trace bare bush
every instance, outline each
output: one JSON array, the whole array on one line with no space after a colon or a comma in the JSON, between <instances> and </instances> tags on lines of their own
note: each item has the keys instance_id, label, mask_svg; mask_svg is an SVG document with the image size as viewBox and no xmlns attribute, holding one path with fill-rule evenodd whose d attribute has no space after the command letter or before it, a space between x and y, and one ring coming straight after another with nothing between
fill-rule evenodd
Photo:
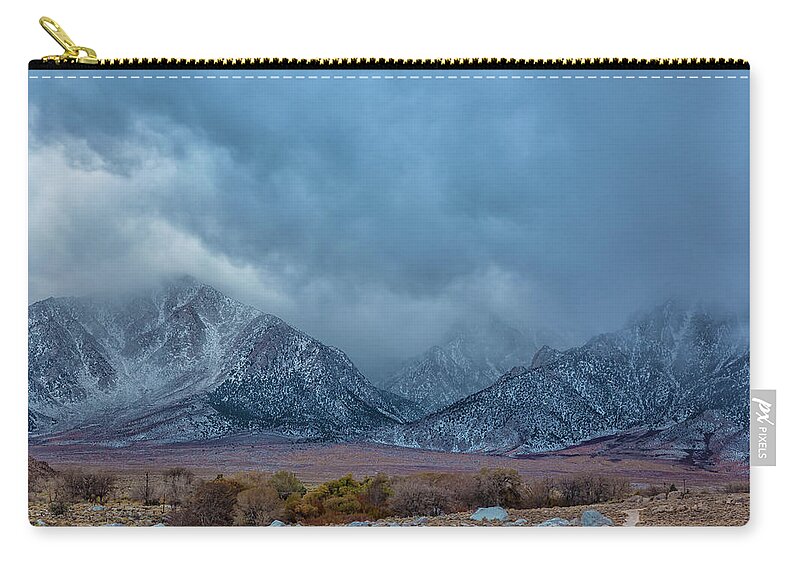
<instances>
[{"instance_id":1,"label":"bare bush","mask_svg":"<svg viewBox=\"0 0 800 570\"><path fill-rule=\"evenodd\" d=\"M77 501L80 500L102 503L107 499L114 487L116 480L115 476L107 473L97 473L78 471L66 471L59 476L60 487L59 492L65 500Z\"/></svg>"},{"instance_id":2,"label":"bare bush","mask_svg":"<svg viewBox=\"0 0 800 570\"><path fill-rule=\"evenodd\" d=\"M562 479L559 485L559 489L563 496L563 501L565 506L583 505L606 502L627 497L633 493L629 482L623 479L614 477L606 477L595 475L579 475Z\"/></svg>"},{"instance_id":3,"label":"bare bush","mask_svg":"<svg viewBox=\"0 0 800 570\"><path fill-rule=\"evenodd\" d=\"M740 481L738 482L731 482L725 485L724 490L727 493L750 493L750 486L749 481Z\"/></svg>"},{"instance_id":4,"label":"bare bush","mask_svg":"<svg viewBox=\"0 0 800 570\"><path fill-rule=\"evenodd\" d=\"M464 511L481 505L481 501L478 496L478 480L474 475L462 473L428 472L420 473L397 479L393 483L393 488L398 485L400 481L416 482L422 485L429 486L442 490L448 498L448 512Z\"/></svg>"},{"instance_id":5,"label":"bare bush","mask_svg":"<svg viewBox=\"0 0 800 570\"><path fill-rule=\"evenodd\" d=\"M134 486L131 492L131 498L142 501L143 504L148 506L160 504L163 494L163 489L157 485L155 479L147 471Z\"/></svg>"},{"instance_id":6,"label":"bare bush","mask_svg":"<svg viewBox=\"0 0 800 570\"><path fill-rule=\"evenodd\" d=\"M233 481L220 478L199 484L187 502L168 516L168 524L175 526L229 526L233 524L237 502L237 496L242 490L242 486Z\"/></svg>"},{"instance_id":7,"label":"bare bush","mask_svg":"<svg viewBox=\"0 0 800 570\"><path fill-rule=\"evenodd\" d=\"M171 506L176 507L186 500L192 491L194 479L194 474L188 469L181 467L175 467L165 471L162 475L163 491L165 502Z\"/></svg>"},{"instance_id":8,"label":"bare bush","mask_svg":"<svg viewBox=\"0 0 800 570\"><path fill-rule=\"evenodd\" d=\"M228 477L240 484L245 489L263 486L271 486L272 473L257 471L246 471L244 472L238 472Z\"/></svg>"},{"instance_id":9,"label":"bare bush","mask_svg":"<svg viewBox=\"0 0 800 570\"><path fill-rule=\"evenodd\" d=\"M668 491L668 487L664 485L651 485L637 490L636 494L646 497L652 497L656 496L660 494L666 494Z\"/></svg>"},{"instance_id":10,"label":"bare bush","mask_svg":"<svg viewBox=\"0 0 800 570\"><path fill-rule=\"evenodd\" d=\"M491 469L483 468L476 476L476 502L483 506L496 505L511 508L516 508L522 506L526 495L529 491L516 470L504 468Z\"/></svg>"},{"instance_id":11,"label":"bare bush","mask_svg":"<svg viewBox=\"0 0 800 570\"><path fill-rule=\"evenodd\" d=\"M36 460L29 456L28 459L28 492L35 493L43 491L49 481L55 478L57 474L46 462Z\"/></svg>"},{"instance_id":12,"label":"bare bush","mask_svg":"<svg viewBox=\"0 0 800 570\"><path fill-rule=\"evenodd\" d=\"M452 495L442 488L418 478L406 478L394 483L394 494L389 501L389 506L394 513L400 516L418 516L422 515L433 516L444 514L450 511Z\"/></svg>"},{"instance_id":13,"label":"bare bush","mask_svg":"<svg viewBox=\"0 0 800 570\"><path fill-rule=\"evenodd\" d=\"M283 504L276 490L271 486L260 485L240 492L237 497L237 506L235 518L236 524L247 526L265 526L281 516L283 509Z\"/></svg>"},{"instance_id":14,"label":"bare bush","mask_svg":"<svg viewBox=\"0 0 800 570\"><path fill-rule=\"evenodd\" d=\"M527 487L527 493L525 500L524 508L537 508L559 506L565 504L564 494L559 487L559 483L552 479L547 478L545 479L540 479L530 482Z\"/></svg>"}]
</instances>

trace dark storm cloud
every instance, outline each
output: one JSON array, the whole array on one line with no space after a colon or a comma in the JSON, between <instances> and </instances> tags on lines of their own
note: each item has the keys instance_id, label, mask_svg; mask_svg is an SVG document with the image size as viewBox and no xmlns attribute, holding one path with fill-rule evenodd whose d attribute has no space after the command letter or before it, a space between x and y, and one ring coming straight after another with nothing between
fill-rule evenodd
<instances>
[{"instance_id":1,"label":"dark storm cloud","mask_svg":"<svg viewBox=\"0 0 800 570\"><path fill-rule=\"evenodd\" d=\"M615 328L633 311L675 295L722 303L735 310L746 310L748 294L748 134L746 81L601 82L445 81L55 81L31 83L31 175L30 292L33 299L53 294L79 294L86 286L179 270L191 273L284 318L348 352L369 370L422 349L456 321L488 312L529 326L553 328L578 337Z\"/></svg>"}]
</instances>

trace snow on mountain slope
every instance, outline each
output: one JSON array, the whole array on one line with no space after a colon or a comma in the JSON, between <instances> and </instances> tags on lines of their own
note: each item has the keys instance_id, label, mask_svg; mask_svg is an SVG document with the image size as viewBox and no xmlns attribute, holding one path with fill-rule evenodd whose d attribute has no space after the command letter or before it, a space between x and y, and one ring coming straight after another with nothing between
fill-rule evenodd
<instances>
[{"instance_id":1,"label":"snow on mountain slope","mask_svg":"<svg viewBox=\"0 0 800 570\"><path fill-rule=\"evenodd\" d=\"M747 455L749 353L746 327L732 318L719 318L704 310L667 303L615 333L599 335L582 346L565 350L543 347L531 358L528 336L502 324L480 331L462 331L401 370L391 385L400 395L371 385L342 351L326 346L274 316L243 305L190 278L182 278L144 294L119 300L74 298L47 299L29 306L29 433L32 441L79 441L121 445L140 440L174 442L208 439L240 432L275 433L306 439L363 439L395 445L451 451L526 454L560 449L600 438L608 450L626 448L630 453L702 462L717 458L744 460ZM450 404L423 417L425 410Z\"/></svg>"},{"instance_id":2,"label":"snow on mountain slope","mask_svg":"<svg viewBox=\"0 0 800 570\"><path fill-rule=\"evenodd\" d=\"M398 445L455 451L532 453L564 448L590 439L645 427L653 432L638 443L644 451L668 446L681 451L677 455L712 453L740 460L747 452L746 428L749 381L749 354L746 330L732 318L716 319L704 311L683 308L669 302L619 332L597 336L582 346L561 352L545 347L536 354L529 368L517 368L504 375L491 386L414 423L382 431L378 440Z\"/></svg>"},{"instance_id":3,"label":"snow on mountain slope","mask_svg":"<svg viewBox=\"0 0 800 570\"><path fill-rule=\"evenodd\" d=\"M47 299L29 306L29 428L34 436L66 432L76 439L113 440L156 439L174 441L211 437L243 429L267 430L307 437L339 437L398 422L403 416L396 399L387 398L367 381L340 350L322 344L278 319L235 301L187 276L167 283L151 292L122 300L69 298Z\"/></svg>"},{"instance_id":4,"label":"snow on mountain slope","mask_svg":"<svg viewBox=\"0 0 800 570\"><path fill-rule=\"evenodd\" d=\"M211 405L226 416L240 421L247 425L298 435L331 438L401 421L401 416L391 403L367 381L342 351L323 345L312 338L293 329L276 317L263 315L248 323L235 340L236 350L230 351L223 359L222 369L218 377L220 382L210 394Z\"/></svg>"},{"instance_id":5,"label":"snow on mountain slope","mask_svg":"<svg viewBox=\"0 0 800 570\"><path fill-rule=\"evenodd\" d=\"M413 401L422 412L429 413L445 407L490 385L501 375L515 366L528 363L534 351L534 343L524 334L515 328L499 321L459 328L452 332L447 342L432 347L419 357L407 363L381 384L383 388Z\"/></svg>"}]
</instances>

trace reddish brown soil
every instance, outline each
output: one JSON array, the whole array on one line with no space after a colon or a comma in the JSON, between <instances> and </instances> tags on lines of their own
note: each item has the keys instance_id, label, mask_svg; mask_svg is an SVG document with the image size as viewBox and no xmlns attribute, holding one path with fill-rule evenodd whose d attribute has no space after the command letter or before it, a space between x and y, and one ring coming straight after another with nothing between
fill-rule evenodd
<instances>
[{"instance_id":1,"label":"reddish brown soil","mask_svg":"<svg viewBox=\"0 0 800 570\"><path fill-rule=\"evenodd\" d=\"M33 458L47 462L55 468L74 467L94 467L112 470L144 470L180 466L189 467L199 474L226 474L248 470L274 471L282 469L293 471L307 483L318 483L350 473L358 477L384 472L390 475L402 475L426 471L453 472L474 472L484 467L507 467L516 469L526 478L553 477L578 473L590 473L623 477L635 484L674 484L681 487L685 478L688 485L711 487L748 479L748 466L736 463L721 463L707 469L675 461L646 458L617 457L594 453L589 449L571 448L568 453L546 454L521 458L428 451L358 443L324 444L276 442L272 440L242 437L216 441L166 445L138 444L122 448L112 448L84 445L30 445L29 452Z\"/></svg>"}]
</instances>

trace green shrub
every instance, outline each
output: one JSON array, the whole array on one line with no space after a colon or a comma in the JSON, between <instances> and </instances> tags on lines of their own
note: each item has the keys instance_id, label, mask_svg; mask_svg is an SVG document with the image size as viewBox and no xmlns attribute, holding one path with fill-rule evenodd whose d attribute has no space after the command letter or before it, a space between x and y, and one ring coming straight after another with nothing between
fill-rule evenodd
<instances>
[{"instance_id":1,"label":"green shrub","mask_svg":"<svg viewBox=\"0 0 800 570\"><path fill-rule=\"evenodd\" d=\"M322 506L323 512L338 515L351 515L359 513L361 510L361 504L358 499L358 496L354 494L350 494L346 496L334 496L326 498L322 502Z\"/></svg>"},{"instance_id":2,"label":"green shrub","mask_svg":"<svg viewBox=\"0 0 800 570\"><path fill-rule=\"evenodd\" d=\"M68 511L68 505L65 501L57 500L49 503L48 509L51 514L55 516L60 516L65 515Z\"/></svg>"},{"instance_id":3,"label":"green shrub","mask_svg":"<svg viewBox=\"0 0 800 570\"><path fill-rule=\"evenodd\" d=\"M286 517L292 522L298 522L304 520L309 520L318 517L320 513L319 509L309 501L304 499L299 493L292 493L287 499L284 506Z\"/></svg>"},{"instance_id":4,"label":"green shrub","mask_svg":"<svg viewBox=\"0 0 800 570\"><path fill-rule=\"evenodd\" d=\"M270 483L276 491L281 499L285 501L292 494L296 493L302 496L306 493L306 489L302 482L297 478L295 474L287 471L279 471L274 473L270 479Z\"/></svg>"},{"instance_id":5,"label":"green shrub","mask_svg":"<svg viewBox=\"0 0 800 570\"><path fill-rule=\"evenodd\" d=\"M373 477L364 479L364 490L359 496L359 500L366 509L370 511L380 511L385 508L390 498L393 494L390 478L385 473L378 473Z\"/></svg>"},{"instance_id":6,"label":"green shrub","mask_svg":"<svg viewBox=\"0 0 800 570\"><path fill-rule=\"evenodd\" d=\"M292 521L303 521L309 524L339 524L355 520L377 519L390 514L387 505L392 492L389 479L386 475L381 474L358 481L350 474L344 477L324 483L302 495L296 491L287 497L285 508L287 518Z\"/></svg>"}]
</instances>

